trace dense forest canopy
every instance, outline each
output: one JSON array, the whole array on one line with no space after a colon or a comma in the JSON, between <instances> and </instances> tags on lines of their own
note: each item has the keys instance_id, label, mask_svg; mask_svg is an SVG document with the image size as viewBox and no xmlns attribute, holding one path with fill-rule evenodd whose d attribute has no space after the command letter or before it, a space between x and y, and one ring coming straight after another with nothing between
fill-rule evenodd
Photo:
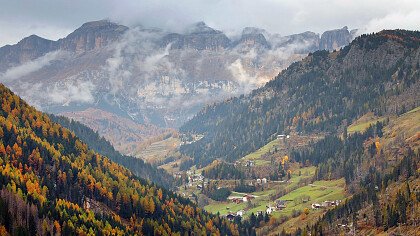
<instances>
[{"instance_id":1,"label":"dense forest canopy","mask_svg":"<svg viewBox=\"0 0 420 236\"><path fill-rule=\"evenodd\" d=\"M124 166L140 178L146 179L160 186L170 189L175 186L175 181L172 176L162 169L155 167L148 163L145 163L142 159L130 156L123 155L114 149L110 142L104 138L99 136L99 134L81 123L61 116L49 115L52 120L53 121L70 130L79 138L84 142L92 149L101 154L109 158L113 161Z\"/></svg>"},{"instance_id":2,"label":"dense forest canopy","mask_svg":"<svg viewBox=\"0 0 420 236\"><path fill-rule=\"evenodd\" d=\"M61 233L65 235L134 235L180 235L185 233L204 234L209 233L239 235L237 226L217 216L211 215L198 208L188 200L182 198L164 189L151 184L135 176L127 169L88 148L75 134L57 123L52 122L48 115L41 113L28 105L4 86L0 84L0 217L0 230L9 232L14 235L45 234Z\"/></svg>"}]
</instances>

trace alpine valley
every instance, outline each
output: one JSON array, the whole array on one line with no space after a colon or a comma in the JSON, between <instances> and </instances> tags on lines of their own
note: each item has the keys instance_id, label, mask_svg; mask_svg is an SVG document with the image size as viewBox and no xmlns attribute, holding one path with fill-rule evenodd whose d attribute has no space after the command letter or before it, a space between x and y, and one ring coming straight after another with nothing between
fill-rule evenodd
<instances>
[{"instance_id":1,"label":"alpine valley","mask_svg":"<svg viewBox=\"0 0 420 236\"><path fill-rule=\"evenodd\" d=\"M32 35L15 44L0 48L0 160L0 235L288 235L292 236L351 235L419 235L420 211L420 32L398 29L358 35L356 30L349 31L347 27L318 34L310 32L285 36L249 27L236 36L228 35L201 22L192 25L180 32L137 26L130 28L105 20L86 23L65 38L53 41Z\"/></svg>"}]
</instances>

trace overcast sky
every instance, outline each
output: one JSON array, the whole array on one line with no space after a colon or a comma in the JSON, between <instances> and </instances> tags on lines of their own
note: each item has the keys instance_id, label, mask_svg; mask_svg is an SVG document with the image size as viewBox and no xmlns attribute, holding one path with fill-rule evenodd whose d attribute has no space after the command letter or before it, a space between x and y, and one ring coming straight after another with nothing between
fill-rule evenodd
<instances>
[{"instance_id":1,"label":"overcast sky","mask_svg":"<svg viewBox=\"0 0 420 236\"><path fill-rule=\"evenodd\" d=\"M420 0L257 0L124 0L10 0L0 0L0 46L7 44L14 44L24 37L33 34L54 40L64 37L85 22L107 18L113 21L129 26L139 24L150 27L159 27L178 31L187 25L200 21L204 21L211 27L225 31L228 35L241 31L242 27L253 26L262 28L284 35L309 31L320 33L326 30L347 26L351 29L358 28L366 32L378 31L382 29L390 29L401 28L415 30L420 30Z\"/></svg>"}]
</instances>

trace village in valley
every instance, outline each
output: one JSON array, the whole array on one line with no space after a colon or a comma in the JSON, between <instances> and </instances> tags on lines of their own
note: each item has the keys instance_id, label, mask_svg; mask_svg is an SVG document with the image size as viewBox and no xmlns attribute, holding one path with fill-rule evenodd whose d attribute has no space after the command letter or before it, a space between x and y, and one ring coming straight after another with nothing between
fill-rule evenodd
<instances>
[{"instance_id":1,"label":"village in valley","mask_svg":"<svg viewBox=\"0 0 420 236\"><path fill-rule=\"evenodd\" d=\"M194 167L186 171L179 171L174 174L177 179L182 179L183 183L178 190L179 194L190 199L209 212L223 216L232 221L253 217L270 219L270 224L278 224L298 218L304 223L309 219L313 219L320 216L323 212L340 204L347 196L344 190L345 186L345 179L339 179L327 181L315 181L314 175L317 167L309 165L305 166L293 161L289 157L290 151L306 147L309 143L318 140L324 136L305 136L297 134L280 135L263 147L233 163L217 160L205 168L199 169ZM193 137L193 141L203 137Z\"/></svg>"}]
</instances>

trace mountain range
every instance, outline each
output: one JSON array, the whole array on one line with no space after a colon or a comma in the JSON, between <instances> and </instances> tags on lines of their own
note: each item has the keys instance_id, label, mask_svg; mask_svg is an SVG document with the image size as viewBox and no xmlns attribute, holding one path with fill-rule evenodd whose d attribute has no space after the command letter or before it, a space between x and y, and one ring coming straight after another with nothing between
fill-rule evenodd
<instances>
[{"instance_id":1,"label":"mountain range","mask_svg":"<svg viewBox=\"0 0 420 236\"><path fill-rule=\"evenodd\" d=\"M348 31L347 27L324 32L321 36L312 32L283 36L252 27L245 28L240 35L229 37L221 31L212 28L201 22L189 26L182 32L171 32L167 30L137 26L131 28L105 20L86 23L64 38L54 41L32 35L13 45L7 45L0 48L0 81L37 108L47 112L64 115L84 123L110 140L115 147L126 154L135 154L137 144L155 135L166 132L166 128L178 127L200 110L203 105L248 92L261 86L272 78L294 61L300 60L309 53L320 49L333 50L346 45L354 38L356 31ZM125 130L117 128L116 123L120 127L131 127Z\"/></svg>"}]
</instances>

